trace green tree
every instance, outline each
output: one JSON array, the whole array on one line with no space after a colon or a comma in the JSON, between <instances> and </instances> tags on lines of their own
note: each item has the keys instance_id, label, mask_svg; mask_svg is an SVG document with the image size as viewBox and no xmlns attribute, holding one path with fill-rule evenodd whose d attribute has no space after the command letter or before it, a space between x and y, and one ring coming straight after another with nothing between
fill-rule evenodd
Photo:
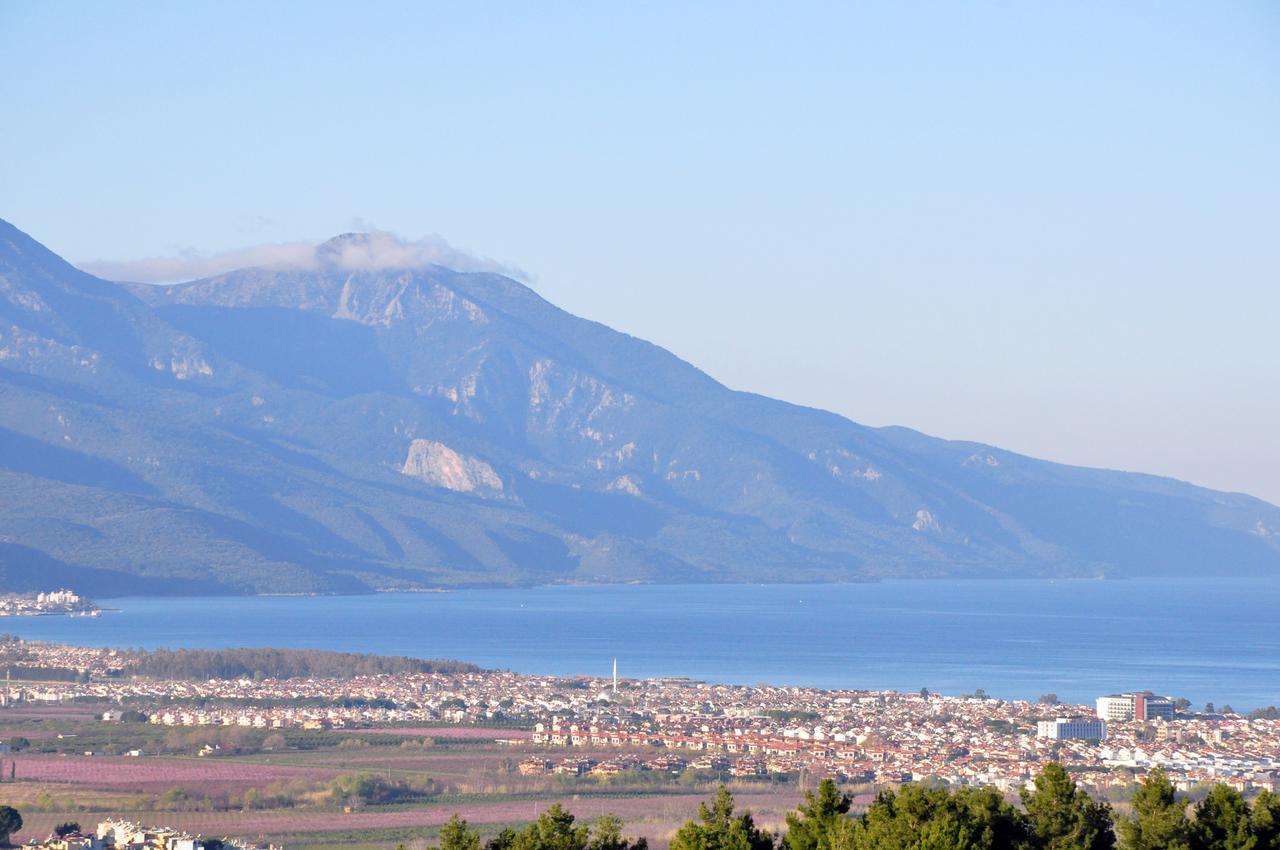
<instances>
[{"instance_id":1,"label":"green tree","mask_svg":"<svg viewBox=\"0 0 1280 850\"><path fill-rule=\"evenodd\" d=\"M1256 841L1256 850L1280 850L1280 795L1264 790L1254 801L1251 812L1251 831Z\"/></svg>"},{"instance_id":2,"label":"green tree","mask_svg":"<svg viewBox=\"0 0 1280 850\"><path fill-rule=\"evenodd\" d=\"M1177 799L1172 785L1162 770L1156 769L1149 774L1134 795L1132 802L1134 817L1121 820L1119 827L1121 850L1190 850L1190 825L1185 812L1185 804Z\"/></svg>"},{"instance_id":3,"label":"green tree","mask_svg":"<svg viewBox=\"0 0 1280 850\"><path fill-rule=\"evenodd\" d=\"M1031 847L1029 826L1023 815L1010 805L993 789L961 789L953 794L942 788L933 789L909 784L896 792L891 790L882 791L867 812L856 822L848 840L837 843L838 850L1027 850Z\"/></svg>"},{"instance_id":4,"label":"green tree","mask_svg":"<svg viewBox=\"0 0 1280 850\"><path fill-rule=\"evenodd\" d=\"M622 835L623 821L613 814L603 814L594 821L590 830L590 839L588 843L588 850L647 850L647 840L643 837L630 841Z\"/></svg>"},{"instance_id":5,"label":"green tree","mask_svg":"<svg viewBox=\"0 0 1280 850\"><path fill-rule=\"evenodd\" d=\"M700 803L698 819L686 822L677 832L670 844L670 850L773 850L773 840L771 835L756 826L749 811L734 815L734 798L723 784L718 790L709 807L706 802Z\"/></svg>"},{"instance_id":6,"label":"green tree","mask_svg":"<svg viewBox=\"0 0 1280 850\"><path fill-rule=\"evenodd\" d=\"M507 827L502 830L485 844L485 850L511 850L515 841L516 833L514 829Z\"/></svg>"},{"instance_id":7,"label":"green tree","mask_svg":"<svg viewBox=\"0 0 1280 850\"><path fill-rule=\"evenodd\" d=\"M54 834L59 837L62 837L73 834L79 834L81 830L79 822L69 821L57 825L54 829Z\"/></svg>"},{"instance_id":8,"label":"green tree","mask_svg":"<svg viewBox=\"0 0 1280 850\"><path fill-rule=\"evenodd\" d=\"M1034 845L1045 850L1109 850L1116 845L1110 808L1106 803L1096 802L1076 785L1059 763L1049 763L1034 779L1034 790L1024 790L1021 796L1033 834Z\"/></svg>"},{"instance_id":9,"label":"green tree","mask_svg":"<svg viewBox=\"0 0 1280 850\"><path fill-rule=\"evenodd\" d=\"M1191 845L1194 850L1254 850L1257 843L1251 829L1249 810L1242 795L1225 784L1217 783L1210 790L1207 796L1195 809L1195 817L1191 829Z\"/></svg>"},{"instance_id":10,"label":"green tree","mask_svg":"<svg viewBox=\"0 0 1280 850\"><path fill-rule=\"evenodd\" d=\"M17 810L9 806L0 806L0 845L9 846L12 833L20 831L23 825L23 818Z\"/></svg>"},{"instance_id":11,"label":"green tree","mask_svg":"<svg viewBox=\"0 0 1280 850\"><path fill-rule=\"evenodd\" d=\"M816 793L806 792L804 802L794 811L786 814L787 832L783 842L786 850L832 850L832 841L838 831L837 822L846 820L850 808L851 798L839 791L832 779L824 779L820 784ZM845 830L839 830L841 835L845 834Z\"/></svg>"},{"instance_id":12,"label":"green tree","mask_svg":"<svg viewBox=\"0 0 1280 850\"><path fill-rule=\"evenodd\" d=\"M586 850L589 836L588 826L575 826L575 816L564 810L560 804L556 803L540 814L538 819L517 833L511 846L512 850Z\"/></svg>"},{"instance_id":13,"label":"green tree","mask_svg":"<svg viewBox=\"0 0 1280 850\"><path fill-rule=\"evenodd\" d=\"M440 829L440 850L480 850L481 844L479 834L470 828L468 822L455 813Z\"/></svg>"}]
</instances>

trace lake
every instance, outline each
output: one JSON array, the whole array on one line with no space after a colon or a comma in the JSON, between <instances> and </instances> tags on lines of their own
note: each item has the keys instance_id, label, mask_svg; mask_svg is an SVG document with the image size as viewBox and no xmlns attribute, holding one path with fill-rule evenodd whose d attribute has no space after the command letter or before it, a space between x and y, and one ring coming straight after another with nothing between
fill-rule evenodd
<instances>
[{"instance_id":1,"label":"lake","mask_svg":"<svg viewBox=\"0 0 1280 850\"><path fill-rule=\"evenodd\" d=\"M621 585L462 590L442 593L315 597L121 598L104 603L115 609L97 618L10 618L0 629L28 638L92 645L147 647L281 646L451 658L528 673L608 676L615 656L623 677L684 676L718 682L791 684L838 688L887 688L960 694L981 688L994 697L1033 699L1049 691L1065 700L1089 702L1102 693L1141 689L1244 709L1280 703L1280 583L1280 579L895 581L834 585Z\"/></svg>"}]
</instances>

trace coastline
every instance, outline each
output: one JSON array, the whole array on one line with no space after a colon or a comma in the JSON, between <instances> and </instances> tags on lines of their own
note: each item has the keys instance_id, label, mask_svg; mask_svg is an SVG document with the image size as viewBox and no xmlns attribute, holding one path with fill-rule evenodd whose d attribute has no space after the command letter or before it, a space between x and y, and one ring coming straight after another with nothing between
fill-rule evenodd
<instances>
[{"instance_id":1,"label":"coastline","mask_svg":"<svg viewBox=\"0 0 1280 850\"><path fill-rule=\"evenodd\" d=\"M787 686L883 688L963 693L980 687L995 697L1033 699L1046 691L1087 700L1104 693L1144 688L1249 708L1280 703L1280 635L1273 611L1280 610L1280 580L1240 579L1014 580L908 580L853 584L584 585L321 596L116 597L111 603L126 616L13 618L6 629L24 638L86 645L191 648L245 646L319 649L428 658L458 658L487 668L570 676L604 672L616 657L623 675L645 677L683 676L718 683L768 682Z\"/></svg>"}]
</instances>

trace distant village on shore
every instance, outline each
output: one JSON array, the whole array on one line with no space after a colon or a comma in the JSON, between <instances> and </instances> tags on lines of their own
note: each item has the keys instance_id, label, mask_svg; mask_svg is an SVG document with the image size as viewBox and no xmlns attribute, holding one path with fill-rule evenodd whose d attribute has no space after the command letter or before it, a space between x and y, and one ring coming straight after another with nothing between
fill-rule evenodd
<instances>
[{"instance_id":1,"label":"distant village on shore","mask_svg":"<svg viewBox=\"0 0 1280 850\"><path fill-rule=\"evenodd\" d=\"M15 616L45 616L56 615L79 616L99 616L102 609L91 600L68 589L59 589L54 591L22 594L12 593L0 595L0 617Z\"/></svg>"},{"instance_id":2,"label":"distant village on shore","mask_svg":"<svg viewBox=\"0 0 1280 850\"><path fill-rule=\"evenodd\" d=\"M1280 790L1280 713L1274 707L1242 715L1226 706L1193 711L1188 703L1144 691L1100 696L1094 706L1062 704L1050 693L1036 701L995 699L981 693L966 695L714 684L687 679L562 678L480 669L450 661L454 668L326 675L283 674L269 669L222 677L199 675L139 675L129 651L9 640L0 653L12 680L0 695L0 704L100 703L102 720L121 722L127 717L168 727L218 726L251 729L346 729L425 723L471 724L511 730L512 743L532 742L546 748L518 765L521 773L550 773L601 778L634 771L712 771L739 778L803 775L870 787L930 780L957 786L992 786L1008 792L1024 787L1049 760L1067 764L1083 787L1098 795L1124 794L1149 770L1161 767L1180 790L1219 781L1246 793ZM42 670L63 674L41 682Z\"/></svg>"}]
</instances>

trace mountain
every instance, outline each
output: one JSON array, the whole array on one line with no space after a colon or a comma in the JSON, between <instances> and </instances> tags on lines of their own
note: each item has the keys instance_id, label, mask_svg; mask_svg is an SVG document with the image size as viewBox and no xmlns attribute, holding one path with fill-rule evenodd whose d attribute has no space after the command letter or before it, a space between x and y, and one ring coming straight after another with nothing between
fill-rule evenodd
<instances>
[{"instance_id":1,"label":"mountain","mask_svg":"<svg viewBox=\"0 0 1280 850\"><path fill-rule=\"evenodd\" d=\"M1165 478L1057 465L975 443L942 441L904 428L868 428L833 414L731 390L657 346L570 315L508 277L432 266L392 268L352 262L369 237L351 233L321 245L305 268L253 268L167 287L108 282L79 271L12 226L0 221L0 587L17 590L66 582L87 593L353 592L460 585L597 581L800 581L949 576L1156 576L1280 573L1280 509L1249 496L1216 492Z\"/></svg>"}]
</instances>

